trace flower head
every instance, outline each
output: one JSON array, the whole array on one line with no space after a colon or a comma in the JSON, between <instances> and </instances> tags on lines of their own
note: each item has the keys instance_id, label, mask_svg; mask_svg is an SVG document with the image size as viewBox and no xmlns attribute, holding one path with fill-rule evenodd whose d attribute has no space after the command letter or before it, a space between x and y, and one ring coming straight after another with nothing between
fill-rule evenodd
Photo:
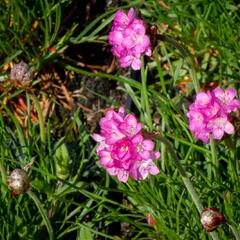
<instances>
[{"instance_id":1,"label":"flower head","mask_svg":"<svg viewBox=\"0 0 240 240\"><path fill-rule=\"evenodd\" d=\"M10 176L8 176L7 181L9 187L13 192L14 195L18 195L22 193L27 191L28 190L30 186L28 176L25 170L21 169L16 169L11 172Z\"/></svg>"},{"instance_id":2,"label":"flower head","mask_svg":"<svg viewBox=\"0 0 240 240\"><path fill-rule=\"evenodd\" d=\"M225 223L226 221L224 215L222 213L221 214L217 208L205 208L207 209L203 209L203 211L201 213L201 223L203 227L206 231L211 232L217 229L219 225Z\"/></svg>"},{"instance_id":3,"label":"flower head","mask_svg":"<svg viewBox=\"0 0 240 240\"><path fill-rule=\"evenodd\" d=\"M114 20L113 25L108 37L108 41L112 47L112 54L119 58L120 66L125 67L131 66L135 70L139 70L141 67L141 62L140 58L142 54L149 56L152 54L150 46L150 40L146 33L146 28L143 20L134 17L134 8L130 8L127 15L121 10L117 11Z\"/></svg>"},{"instance_id":4,"label":"flower head","mask_svg":"<svg viewBox=\"0 0 240 240\"><path fill-rule=\"evenodd\" d=\"M240 101L235 98L237 93L235 89L230 88L225 90L218 87L211 92L209 90L207 93L203 92L200 92L197 94L195 102L191 104L187 115L189 119L189 129L194 133L194 137L199 139L208 144L211 134L214 139L221 139L225 133L230 134L234 134L234 127L231 122L230 113L237 110L240 106Z\"/></svg>"},{"instance_id":5,"label":"flower head","mask_svg":"<svg viewBox=\"0 0 240 240\"><path fill-rule=\"evenodd\" d=\"M143 137L140 132L142 128L142 124L138 122L136 117L132 114L125 114L125 110L121 107L117 113L113 110L108 110L100 121L100 127L101 129L100 134L93 134L92 137L98 144L96 148L97 155L100 157L100 165L106 168L107 171L110 175L115 176L122 182L127 182L129 176L136 180L141 180L146 179L149 174L154 175L158 174L159 170L152 160L156 159L160 157L160 153L157 151L153 151L154 147L154 143L150 140Z\"/></svg>"},{"instance_id":6,"label":"flower head","mask_svg":"<svg viewBox=\"0 0 240 240\"><path fill-rule=\"evenodd\" d=\"M32 82L32 73L29 68L27 64L25 62L21 61L20 63L14 65L12 69L11 68L10 77L11 82L18 85L19 86L27 86L31 84Z\"/></svg>"}]
</instances>

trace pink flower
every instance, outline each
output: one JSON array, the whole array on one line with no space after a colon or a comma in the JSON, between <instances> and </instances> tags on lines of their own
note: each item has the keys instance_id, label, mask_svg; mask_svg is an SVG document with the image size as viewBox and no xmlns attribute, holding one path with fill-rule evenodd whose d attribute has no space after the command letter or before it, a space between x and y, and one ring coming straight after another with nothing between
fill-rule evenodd
<instances>
[{"instance_id":1,"label":"pink flower","mask_svg":"<svg viewBox=\"0 0 240 240\"><path fill-rule=\"evenodd\" d=\"M153 175L157 175L159 173L159 169L157 167L153 162L152 159L147 159L149 160L136 161L130 171L130 173L131 177L137 180L145 180L149 174Z\"/></svg>"},{"instance_id":2,"label":"pink flower","mask_svg":"<svg viewBox=\"0 0 240 240\"><path fill-rule=\"evenodd\" d=\"M205 128L204 117L204 115L196 109L195 109L194 105L192 105L190 106L190 110L187 114L187 115L191 121L189 123L189 127L192 132L197 131L199 129Z\"/></svg>"},{"instance_id":3,"label":"pink flower","mask_svg":"<svg viewBox=\"0 0 240 240\"><path fill-rule=\"evenodd\" d=\"M210 92L209 90L207 93L201 92L198 93L196 97L196 99L194 104L194 108L200 109L202 114L204 115L208 118L213 118L217 115L220 110L220 106L218 103L215 99Z\"/></svg>"},{"instance_id":4,"label":"pink flower","mask_svg":"<svg viewBox=\"0 0 240 240\"><path fill-rule=\"evenodd\" d=\"M124 121L119 124L119 128L125 135L130 136L128 137L135 136L142 128L142 124L137 122L137 120L135 116L131 114L127 115L124 119Z\"/></svg>"},{"instance_id":5,"label":"pink flower","mask_svg":"<svg viewBox=\"0 0 240 240\"><path fill-rule=\"evenodd\" d=\"M237 93L237 92L235 89L231 88L224 90L218 87L213 91L213 93L215 96L220 102L225 112L229 113L238 109L240 105L240 101L236 99L233 99L236 97Z\"/></svg>"},{"instance_id":6,"label":"pink flower","mask_svg":"<svg viewBox=\"0 0 240 240\"><path fill-rule=\"evenodd\" d=\"M128 14L127 16L123 10L118 10L116 13L114 20L113 26L117 28L124 28L128 26L134 19L134 10L135 9L131 8L128 13Z\"/></svg>"},{"instance_id":7,"label":"pink flower","mask_svg":"<svg viewBox=\"0 0 240 240\"><path fill-rule=\"evenodd\" d=\"M132 139L125 138L121 140L120 140L113 145L111 151L111 155L114 160L115 160L115 166L128 170L130 166L131 162L133 158L137 158L137 153L134 145L131 140Z\"/></svg>"},{"instance_id":8,"label":"pink flower","mask_svg":"<svg viewBox=\"0 0 240 240\"><path fill-rule=\"evenodd\" d=\"M158 174L159 170L153 161L161 156L159 151L153 151L154 147L154 143L150 140L144 138L141 134L142 124L138 122L136 117L132 114L125 114L124 108L121 107L117 113L113 110L108 110L100 121L100 134L93 134L92 137L98 144L95 151L100 158L100 165L106 168L107 171L110 175L115 176L122 182L127 182L129 176L136 180L141 180L146 179L149 174L154 175Z\"/></svg>"},{"instance_id":9,"label":"pink flower","mask_svg":"<svg viewBox=\"0 0 240 240\"><path fill-rule=\"evenodd\" d=\"M187 116L189 119L189 129L194 133L194 137L199 139L206 143L208 143L211 135L215 139L219 140L223 137L225 133L230 134L234 134L234 127L230 121L230 113L237 110L240 105L240 101L235 98L237 94L236 90L231 88L224 90L218 87L211 92L209 90L207 93L201 92L197 94L195 102L191 104Z\"/></svg>"},{"instance_id":10,"label":"pink flower","mask_svg":"<svg viewBox=\"0 0 240 240\"><path fill-rule=\"evenodd\" d=\"M209 90L207 93L203 92L199 92L196 97L195 104L198 108L206 108L210 103L211 105L212 100L212 96Z\"/></svg>"},{"instance_id":11,"label":"pink flower","mask_svg":"<svg viewBox=\"0 0 240 240\"><path fill-rule=\"evenodd\" d=\"M150 140L145 140L142 135L138 134L132 138L132 142L134 143L136 150L141 157L146 160L150 158L151 151L154 149L154 143Z\"/></svg>"},{"instance_id":12,"label":"pink flower","mask_svg":"<svg viewBox=\"0 0 240 240\"><path fill-rule=\"evenodd\" d=\"M225 116L221 116L213 120L209 121L208 125L206 126L212 130L212 134L214 139L221 139L223 136L225 131L228 134L233 134L234 132L234 126L229 122L227 117Z\"/></svg>"},{"instance_id":13,"label":"pink flower","mask_svg":"<svg viewBox=\"0 0 240 240\"><path fill-rule=\"evenodd\" d=\"M113 25L108 37L108 41L112 47L112 52L119 60L121 67L126 67L131 66L135 70L139 70L141 67L141 60L140 60L142 53L150 57L152 53L150 46L150 40L146 33L146 28L143 20L134 17L134 10L132 7L128 12L128 16L121 10L117 11L114 20Z\"/></svg>"},{"instance_id":14,"label":"pink flower","mask_svg":"<svg viewBox=\"0 0 240 240\"><path fill-rule=\"evenodd\" d=\"M198 131L195 132L194 137L201 140L205 143L209 143L210 135L210 133L208 129L204 128L202 130Z\"/></svg>"}]
</instances>

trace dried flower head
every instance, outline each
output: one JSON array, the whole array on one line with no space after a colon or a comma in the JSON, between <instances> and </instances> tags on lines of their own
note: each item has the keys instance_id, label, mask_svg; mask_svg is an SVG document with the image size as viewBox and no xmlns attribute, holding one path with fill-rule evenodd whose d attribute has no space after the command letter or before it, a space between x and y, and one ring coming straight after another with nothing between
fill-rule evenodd
<instances>
[{"instance_id":1,"label":"dried flower head","mask_svg":"<svg viewBox=\"0 0 240 240\"><path fill-rule=\"evenodd\" d=\"M224 215L222 213L221 214L217 208L207 208L203 210L201 214L201 223L203 227L206 231L211 232L215 230L220 224L222 224L226 222Z\"/></svg>"},{"instance_id":2,"label":"dried flower head","mask_svg":"<svg viewBox=\"0 0 240 240\"><path fill-rule=\"evenodd\" d=\"M11 70L10 75L10 79L13 84L17 87L24 87L29 86L32 82L32 73L29 68L27 64L25 62L21 61L20 63L14 65L12 69Z\"/></svg>"},{"instance_id":3,"label":"dried flower head","mask_svg":"<svg viewBox=\"0 0 240 240\"><path fill-rule=\"evenodd\" d=\"M122 106L117 113L113 110L108 110L100 121L100 126L101 130L100 134L93 134L93 138L98 144L96 151L100 159L100 165L104 166L110 175L118 177L119 181L123 182L127 182L129 176L136 180L145 180L149 174L154 175L158 174L159 170L153 161L161 156L159 151L153 151L154 147L154 143L148 139L144 139L143 135L140 132L142 128L142 124L137 121L136 117L132 114L125 114L125 110Z\"/></svg>"},{"instance_id":4,"label":"dried flower head","mask_svg":"<svg viewBox=\"0 0 240 240\"><path fill-rule=\"evenodd\" d=\"M211 92L199 92L196 97L196 100L191 104L187 115L189 119L189 126L190 130L194 133L194 137L199 139L208 144L211 134L214 139L221 139L225 133L230 134L234 134L234 127L231 121L230 113L236 111L240 106L240 100L235 99L237 92L235 89L231 88L224 90L218 87Z\"/></svg>"},{"instance_id":5,"label":"dried flower head","mask_svg":"<svg viewBox=\"0 0 240 240\"><path fill-rule=\"evenodd\" d=\"M120 10L116 13L111 31L108 37L109 42L112 46L112 52L119 60L121 67L126 67L131 66L135 70L139 70L141 67L141 60L140 58L142 54L149 56L151 56L152 52L150 46L150 40L146 33L146 27L144 21L140 19L135 18L134 13L134 8L130 8L127 15L123 12L125 11Z\"/></svg>"},{"instance_id":6,"label":"dried flower head","mask_svg":"<svg viewBox=\"0 0 240 240\"><path fill-rule=\"evenodd\" d=\"M21 169L16 169L11 172L10 176L8 176L7 181L9 187L13 192L13 193L15 196L27 191L28 190L30 186L28 176L25 170Z\"/></svg>"}]
</instances>

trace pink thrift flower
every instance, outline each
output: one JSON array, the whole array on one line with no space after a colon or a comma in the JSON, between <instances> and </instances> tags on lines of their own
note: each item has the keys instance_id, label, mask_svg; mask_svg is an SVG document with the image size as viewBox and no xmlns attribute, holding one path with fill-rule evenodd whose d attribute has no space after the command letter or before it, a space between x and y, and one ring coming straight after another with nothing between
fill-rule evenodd
<instances>
[{"instance_id":1,"label":"pink thrift flower","mask_svg":"<svg viewBox=\"0 0 240 240\"><path fill-rule=\"evenodd\" d=\"M201 92L197 94L195 102L191 104L187 116L189 119L189 129L194 133L194 137L199 139L206 143L208 143L211 136L215 139L221 140L225 133L230 134L234 134L234 127L230 121L231 118L230 113L237 110L240 106L240 101L235 98L237 94L236 90L231 88L224 90L218 87L211 92L209 90L207 93Z\"/></svg>"},{"instance_id":2,"label":"pink thrift flower","mask_svg":"<svg viewBox=\"0 0 240 240\"><path fill-rule=\"evenodd\" d=\"M211 129L212 129L212 134L214 139L221 139L223 136L225 131L228 134L233 134L234 132L234 126L229 122L227 117L225 116L221 116L213 120L209 121L209 122L207 126Z\"/></svg>"},{"instance_id":3,"label":"pink thrift flower","mask_svg":"<svg viewBox=\"0 0 240 240\"><path fill-rule=\"evenodd\" d=\"M201 113L207 117L208 118L213 118L217 115L220 110L220 106L216 100L214 98L210 92L209 90L207 93L201 92L198 93L196 97L196 99L194 105L197 109L201 109Z\"/></svg>"},{"instance_id":4,"label":"pink thrift flower","mask_svg":"<svg viewBox=\"0 0 240 240\"><path fill-rule=\"evenodd\" d=\"M140 60L142 53L150 57L152 53L150 46L150 38L146 34L146 28L143 20L134 17L134 8L130 8L127 15L121 10L117 11L114 20L113 25L108 37L108 41L112 47L112 52L119 60L121 67L126 67L131 66L135 70L139 70L141 67L141 60Z\"/></svg>"},{"instance_id":5,"label":"pink thrift flower","mask_svg":"<svg viewBox=\"0 0 240 240\"><path fill-rule=\"evenodd\" d=\"M132 139L132 141L135 145L136 150L140 156L144 159L146 159L146 160L150 158L151 151L154 149L154 143L150 140L145 140L142 135L139 134L135 136Z\"/></svg>"},{"instance_id":6,"label":"pink thrift flower","mask_svg":"<svg viewBox=\"0 0 240 240\"><path fill-rule=\"evenodd\" d=\"M213 93L215 96L220 102L225 112L229 113L238 109L240 105L240 101L236 99L233 99L236 97L237 93L237 92L235 89L231 88L224 90L218 87L213 91Z\"/></svg>"},{"instance_id":7,"label":"pink thrift flower","mask_svg":"<svg viewBox=\"0 0 240 240\"><path fill-rule=\"evenodd\" d=\"M142 128L142 124L138 122L137 118L132 114L125 114L124 108L120 108L118 112L112 110L108 110L100 121L100 134L93 134L92 137L97 143L96 152L100 159L100 165L106 168L107 171L110 175L115 176L122 182L127 182L129 176L136 180L145 180L149 174L154 175L158 174L159 170L152 160L154 160L160 157L160 152L154 150L154 143L150 140L143 137L140 132Z\"/></svg>"},{"instance_id":8,"label":"pink thrift flower","mask_svg":"<svg viewBox=\"0 0 240 240\"><path fill-rule=\"evenodd\" d=\"M124 119L124 121L119 124L119 128L124 134L130 136L128 137L135 136L142 128L142 124L138 122L135 116L131 114L127 115Z\"/></svg>"}]
</instances>

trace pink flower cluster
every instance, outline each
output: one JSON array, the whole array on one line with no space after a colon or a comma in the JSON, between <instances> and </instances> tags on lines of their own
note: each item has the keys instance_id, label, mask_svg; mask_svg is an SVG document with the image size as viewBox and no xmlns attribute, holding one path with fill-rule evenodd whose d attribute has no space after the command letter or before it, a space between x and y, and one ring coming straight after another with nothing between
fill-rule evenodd
<instances>
[{"instance_id":1,"label":"pink flower cluster","mask_svg":"<svg viewBox=\"0 0 240 240\"><path fill-rule=\"evenodd\" d=\"M189 119L189 126L190 130L194 133L194 137L199 139L208 144L211 134L214 139L221 139L224 135L224 133L230 134L234 134L234 127L231 122L230 113L236 111L240 106L240 100L235 99L237 92L235 89L231 88L224 90L218 87L211 92L209 90L207 93L203 92L200 92L197 94L195 102L190 105L190 109L187 115Z\"/></svg>"},{"instance_id":2,"label":"pink flower cluster","mask_svg":"<svg viewBox=\"0 0 240 240\"><path fill-rule=\"evenodd\" d=\"M160 157L160 152L156 151L153 151L154 147L154 143L150 140L144 139L140 132L142 128L142 126L133 114L126 115L123 107L121 107L117 113L113 110L108 110L100 121L100 127L101 129L100 134L93 134L93 138L98 144L96 148L96 151L100 158L100 165L104 166L110 175L115 176L122 182L127 182L129 176L136 180L143 180L150 174L155 175L159 173L159 169L152 161Z\"/></svg>"},{"instance_id":3,"label":"pink flower cluster","mask_svg":"<svg viewBox=\"0 0 240 240\"><path fill-rule=\"evenodd\" d=\"M142 54L149 56L151 56L152 52L150 46L150 40L146 33L146 28L144 22L140 19L136 19L134 16L134 10L132 7L128 12L128 16L121 10L117 11L114 20L113 25L108 37L109 42L112 46L112 52L119 60L121 67L126 67L131 66L135 70L139 70L141 67L141 60L140 58Z\"/></svg>"}]
</instances>

